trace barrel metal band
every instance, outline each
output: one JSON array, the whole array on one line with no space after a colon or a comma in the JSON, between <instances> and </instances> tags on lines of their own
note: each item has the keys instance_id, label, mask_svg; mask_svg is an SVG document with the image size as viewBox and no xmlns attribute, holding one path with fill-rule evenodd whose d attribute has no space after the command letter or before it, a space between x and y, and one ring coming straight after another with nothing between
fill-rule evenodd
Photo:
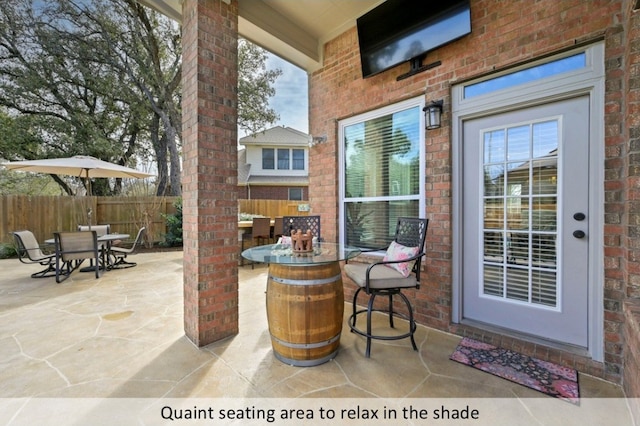
<instances>
[{"instance_id":1,"label":"barrel metal band","mask_svg":"<svg viewBox=\"0 0 640 426\"><path fill-rule=\"evenodd\" d=\"M290 279L282 278L271 275L268 277L272 280L278 283L289 285L299 285L303 286L310 285L320 285L333 283L341 279L341 273L329 278L308 280Z\"/></svg>"},{"instance_id":2,"label":"barrel metal band","mask_svg":"<svg viewBox=\"0 0 640 426\"><path fill-rule=\"evenodd\" d=\"M310 343L295 343L284 341L276 337L271 334L271 338L276 342L281 345L289 348L300 349L308 349L319 348L324 347L331 344L340 339L340 333L328 340L318 342Z\"/></svg>"},{"instance_id":3,"label":"barrel metal band","mask_svg":"<svg viewBox=\"0 0 640 426\"><path fill-rule=\"evenodd\" d=\"M304 367L316 366L322 364L331 360L335 358L338 352L338 348L334 351L326 356L319 358L308 360L300 360L286 357L279 353L274 351L274 356L282 362L291 366Z\"/></svg>"}]
</instances>

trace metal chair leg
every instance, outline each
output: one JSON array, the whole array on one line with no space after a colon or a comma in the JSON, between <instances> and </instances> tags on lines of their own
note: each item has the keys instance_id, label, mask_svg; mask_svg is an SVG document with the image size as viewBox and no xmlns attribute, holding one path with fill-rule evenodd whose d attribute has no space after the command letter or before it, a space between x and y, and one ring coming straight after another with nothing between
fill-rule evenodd
<instances>
[{"instance_id":1,"label":"metal chair leg","mask_svg":"<svg viewBox=\"0 0 640 426\"><path fill-rule=\"evenodd\" d=\"M367 338L365 356L370 359L371 342L372 336L372 328L371 324L373 308L375 298L377 293L371 293L369 300L367 311L367 327L366 340Z\"/></svg>"}]
</instances>

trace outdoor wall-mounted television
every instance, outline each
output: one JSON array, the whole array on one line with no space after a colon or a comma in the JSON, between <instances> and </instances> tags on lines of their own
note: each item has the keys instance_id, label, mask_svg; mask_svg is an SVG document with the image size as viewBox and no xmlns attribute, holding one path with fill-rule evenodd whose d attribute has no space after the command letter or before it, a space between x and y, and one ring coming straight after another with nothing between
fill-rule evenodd
<instances>
[{"instance_id":1,"label":"outdoor wall-mounted television","mask_svg":"<svg viewBox=\"0 0 640 426\"><path fill-rule=\"evenodd\" d=\"M463 37L471 32L470 0L438 1L388 0L357 19L357 26L363 77L369 77L411 60L411 74L421 71L421 61L429 51Z\"/></svg>"}]
</instances>

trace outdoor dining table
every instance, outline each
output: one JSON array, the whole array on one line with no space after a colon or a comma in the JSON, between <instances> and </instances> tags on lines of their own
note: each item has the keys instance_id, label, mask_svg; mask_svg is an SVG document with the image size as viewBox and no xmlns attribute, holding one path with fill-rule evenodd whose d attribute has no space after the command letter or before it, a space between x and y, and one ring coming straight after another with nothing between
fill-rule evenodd
<instances>
[{"instance_id":1,"label":"outdoor dining table","mask_svg":"<svg viewBox=\"0 0 640 426\"><path fill-rule=\"evenodd\" d=\"M241 241L242 239L242 234L246 233L250 233L253 226L253 221L251 220L239 220L238 223L238 240ZM272 219L270 222L271 229L273 230L274 225L276 221Z\"/></svg>"},{"instance_id":2,"label":"outdoor dining table","mask_svg":"<svg viewBox=\"0 0 640 426\"><path fill-rule=\"evenodd\" d=\"M344 294L340 261L348 260L360 254L359 249L341 244L325 242L317 242L313 247L313 251L306 253L295 253L290 244L272 244L253 247L243 251L241 255L249 261L269 264L266 297L266 310L273 351L276 358L286 364L305 367L319 365L332 359L337 355L342 327L344 307Z\"/></svg>"},{"instance_id":3,"label":"outdoor dining table","mask_svg":"<svg viewBox=\"0 0 640 426\"><path fill-rule=\"evenodd\" d=\"M106 246L104 250L101 251L102 260L102 264L107 266L107 270L109 269L108 265L109 261L108 253L114 241L128 239L130 236L130 234L118 233L109 233L97 237L97 243L105 243ZM82 272L89 272L93 270L92 266L79 269ZM55 238L45 240L45 244L55 244Z\"/></svg>"}]
</instances>

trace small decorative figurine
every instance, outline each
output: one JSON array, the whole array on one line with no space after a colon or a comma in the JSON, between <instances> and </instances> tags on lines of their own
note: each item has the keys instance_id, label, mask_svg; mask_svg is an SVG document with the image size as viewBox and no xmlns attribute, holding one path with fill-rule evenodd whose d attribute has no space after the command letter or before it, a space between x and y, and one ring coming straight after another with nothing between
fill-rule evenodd
<instances>
[{"instance_id":1,"label":"small decorative figurine","mask_svg":"<svg viewBox=\"0 0 640 426\"><path fill-rule=\"evenodd\" d=\"M301 229L298 229L297 232L292 232L291 238L292 242L292 249L294 253L299 255L304 253L308 253L313 251L313 236L311 231L309 228L304 234Z\"/></svg>"}]
</instances>

